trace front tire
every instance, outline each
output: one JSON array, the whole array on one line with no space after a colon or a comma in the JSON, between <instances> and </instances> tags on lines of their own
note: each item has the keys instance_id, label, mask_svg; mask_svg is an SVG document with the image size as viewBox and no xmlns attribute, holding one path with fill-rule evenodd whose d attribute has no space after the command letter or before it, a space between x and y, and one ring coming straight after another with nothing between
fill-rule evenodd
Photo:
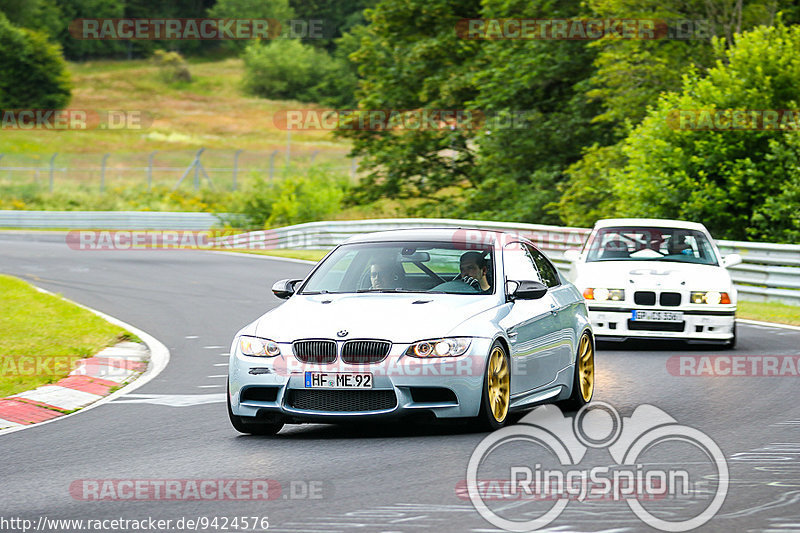
<instances>
[{"instance_id":1,"label":"front tire","mask_svg":"<svg viewBox=\"0 0 800 533\"><path fill-rule=\"evenodd\" d=\"M569 398L561 403L563 408L569 410L576 410L590 402L593 396L595 380L594 353L594 343L590 333L588 331L584 331L579 341L574 368L574 374L571 394Z\"/></svg>"},{"instance_id":2,"label":"front tire","mask_svg":"<svg viewBox=\"0 0 800 533\"><path fill-rule=\"evenodd\" d=\"M510 401L510 381L511 375L509 358L503 345L499 341L495 341L490 350L483 381L481 407L476 423L477 429L492 431L502 428L508 420Z\"/></svg>"},{"instance_id":3,"label":"front tire","mask_svg":"<svg viewBox=\"0 0 800 533\"><path fill-rule=\"evenodd\" d=\"M736 323L734 320L733 330L733 334L732 338L728 341L726 342L725 347L727 349L733 349L736 347L737 337L737 328Z\"/></svg>"},{"instance_id":4,"label":"front tire","mask_svg":"<svg viewBox=\"0 0 800 533\"><path fill-rule=\"evenodd\" d=\"M227 395L227 406L229 418L232 425L238 432L246 434L259 435L275 435L284 427L284 422L258 422L250 421L251 417L243 417L233 414L231 406L229 385L228 384Z\"/></svg>"}]
</instances>

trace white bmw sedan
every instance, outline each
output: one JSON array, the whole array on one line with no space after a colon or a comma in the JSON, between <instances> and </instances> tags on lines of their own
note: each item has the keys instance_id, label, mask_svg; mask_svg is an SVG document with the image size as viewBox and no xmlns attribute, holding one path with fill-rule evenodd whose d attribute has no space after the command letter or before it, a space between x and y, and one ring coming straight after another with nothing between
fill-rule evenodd
<instances>
[{"instance_id":1,"label":"white bmw sedan","mask_svg":"<svg viewBox=\"0 0 800 533\"><path fill-rule=\"evenodd\" d=\"M525 410L544 402L561 402L574 409L591 400L594 388L594 339L582 295L531 242L511 235L477 230L423 229L382 232L353 237L330 252L304 280L281 280L272 287L275 296L288 300L239 331L233 341L229 363L228 410L233 427L242 433L275 434L286 423L325 422L419 415L436 418L468 418L487 430L504 426L510 412Z\"/></svg>"},{"instance_id":2,"label":"white bmw sedan","mask_svg":"<svg viewBox=\"0 0 800 533\"><path fill-rule=\"evenodd\" d=\"M736 339L735 317L737 293L726 268L742 262L738 253L723 257L703 224L672 220L648 219L610 219L597 222L581 252L570 250L564 256L573 261L575 284L586 299L593 328L599 340L623 340L631 337L680 339L692 342L712 342L734 347Z\"/></svg>"}]
</instances>

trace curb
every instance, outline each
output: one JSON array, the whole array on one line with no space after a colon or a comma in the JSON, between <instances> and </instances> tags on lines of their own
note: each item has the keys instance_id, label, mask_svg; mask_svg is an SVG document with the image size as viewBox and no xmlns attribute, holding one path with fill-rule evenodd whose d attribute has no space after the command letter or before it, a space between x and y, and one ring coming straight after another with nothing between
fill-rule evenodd
<instances>
[{"instance_id":1,"label":"curb","mask_svg":"<svg viewBox=\"0 0 800 533\"><path fill-rule=\"evenodd\" d=\"M124 328L141 339L143 344L126 341L100 351L94 356L80 361L78 366L66 377L54 384L46 385L5 398L0 399L0 436L73 416L109 402L142 386L158 375L166 366L171 355L165 345L150 335L118 319L35 286L38 291L55 296L87 310L111 323Z\"/></svg>"}]
</instances>

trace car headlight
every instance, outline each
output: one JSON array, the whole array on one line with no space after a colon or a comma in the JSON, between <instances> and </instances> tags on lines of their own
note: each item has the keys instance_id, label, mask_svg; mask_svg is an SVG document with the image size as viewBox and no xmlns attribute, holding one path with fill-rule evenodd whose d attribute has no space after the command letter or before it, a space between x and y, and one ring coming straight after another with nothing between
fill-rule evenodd
<instances>
[{"instance_id":1,"label":"car headlight","mask_svg":"<svg viewBox=\"0 0 800 533\"><path fill-rule=\"evenodd\" d=\"M625 293L624 289L591 288L586 288L583 293L584 298L588 300L603 301L623 301L625 298Z\"/></svg>"},{"instance_id":2,"label":"car headlight","mask_svg":"<svg viewBox=\"0 0 800 533\"><path fill-rule=\"evenodd\" d=\"M723 304L731 304L730 295L726 292L710 291L692 291L690 295L690 302L696 304L708 304L712 305Z\"/></svg>"},{"instance_id":3,"label":"car headlight","mask_svg":"<svg viewBox=\"0 0 800 533\"><path fill-rule=\"evenodd\" d=\"M270 357L274 357L280 355L280 349L277 343L271 340L256 337L246 336L241 336L239 342L240 349L243 355L249 356Z\"/></svg>"},{"instance_id":4,"label":"car headlight","mask_svg":"<svg viewBox=\"0 0 800 533\"><path fill-rule=\"evenodd\" d=\"M437 339L422 341L412 344L407 350L405 355L421 358L454 357L463 355L469 347L471 342L471 338L445 338L441 339Z\"/></svg>"}]
</instances>

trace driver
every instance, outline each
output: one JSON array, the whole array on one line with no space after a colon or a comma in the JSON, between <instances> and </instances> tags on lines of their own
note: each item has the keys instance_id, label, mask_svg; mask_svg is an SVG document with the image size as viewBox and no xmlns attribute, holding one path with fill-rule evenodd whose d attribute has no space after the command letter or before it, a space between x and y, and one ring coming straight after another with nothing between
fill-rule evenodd
<instances>
[{"instance_id":1,"label":"driver","mask_svg":"<svg viewBox=\"0 0 800 533\"><path fill-rule=\"evenodd\" d=\"M460 274L459 279L479 290L482 292L486 292L490 290L491 286L487 278L487 261L481 252L471 251L463 254L460 259Z\"/></svg>"},{"instance_id":2,"label":"driver","mask_svg":"<svg viewBox=\"0 0 800 533\"><path fill-rule=\"evenodd\" d=\"M387 289L392 288L393 282L395 280L393 274L393 265L388 261L383 260L373 263L370 268L370 278L371 288L378 289Z\"/></svg>"}]
</instances>

